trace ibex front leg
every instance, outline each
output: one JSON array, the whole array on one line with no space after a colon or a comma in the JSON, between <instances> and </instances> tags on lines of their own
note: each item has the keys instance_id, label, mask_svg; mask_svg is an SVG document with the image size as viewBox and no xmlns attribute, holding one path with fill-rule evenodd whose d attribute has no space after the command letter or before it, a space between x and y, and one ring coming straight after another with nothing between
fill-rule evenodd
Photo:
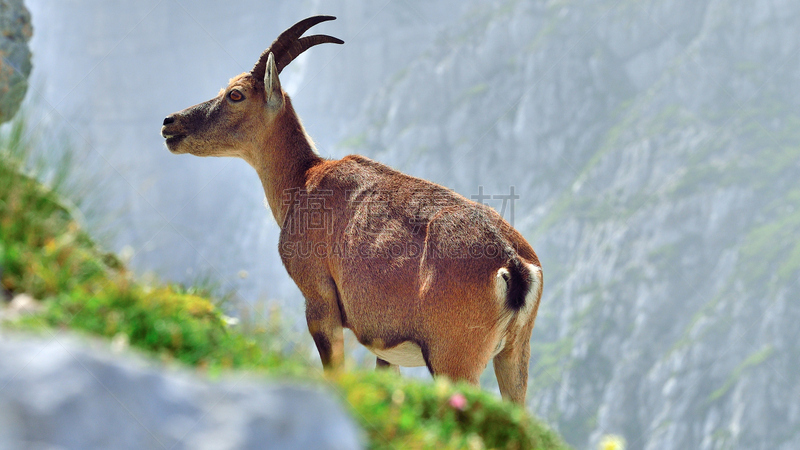
<instances>
[{"instance_id":1,"label":"ibex front leg","mask_svg":"<svg viewBox=\"0 0 800 450\"><path fill-rule=\"evenodd\" d=\"M325 372L338 371L344 366L344 346L342 316L337 299L337 295L335 289L327 292L314 295L306 295L306 315L308 327L319 353Z\"/></svg>"}]
</instances>

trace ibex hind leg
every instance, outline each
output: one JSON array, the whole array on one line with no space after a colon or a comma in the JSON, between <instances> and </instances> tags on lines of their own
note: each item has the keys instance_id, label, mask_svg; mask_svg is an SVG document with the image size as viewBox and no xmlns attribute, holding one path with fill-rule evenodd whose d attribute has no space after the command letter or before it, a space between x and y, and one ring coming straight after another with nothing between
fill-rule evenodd
<instances>
[{"instance_id":1,"label":"ibex hind leg","mask_svg":"<svg viewBox=\"0 0 800 450\"><path fill-rule=\"evenodd\" d=\"M525 404L527 390L528 376L528 371L530 356L530 345L527 339L518 339L513 343L508 345L505 349L495 356L493 360L495 373L501 394L504 400L508 400L521 405Z\"/></svg>"},{"instance_id":2,"label":"ibex hind leg","mask_svg":"<svg viewBox=\"0 0 800 450\"><path fill-rule=\"evenodd\" d=\"M504 399L523 405L526 399L530 353L530 340L533 329L536 312L534 308L531 314L517 315L508 326L507 333L507 339L505 348L493 358L495 373L501 394ZM538 296L541 291L537 291L533 294Z\"/></svg>"}]
</instances>

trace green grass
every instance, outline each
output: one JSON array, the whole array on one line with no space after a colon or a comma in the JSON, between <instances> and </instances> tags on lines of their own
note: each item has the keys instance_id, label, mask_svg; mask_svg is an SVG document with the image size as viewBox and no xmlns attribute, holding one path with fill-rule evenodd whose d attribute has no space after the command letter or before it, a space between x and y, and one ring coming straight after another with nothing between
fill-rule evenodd
<instances>
[{"instance_id":1,"label":"green grass","mask_svg":"<svg viewBox=\"0 0 800 450\"><path fill-rule=\"evenodd\" d=\"M443 379L430 383L401 379L393 374L384 372L353 372L342 375L336 382L345 391L345 397L372 438L372 447L377 449L390 448L502 448L525 449L557 449L566 448L555 433L548 431L522 409L507 402L500 401L492 394L461 384L453 385ZM467 405L462 410L451 405L451 399L463 395Z\"/></svg>"},{"instance_id":2,"label":"green grass","mask_svg":"<svg viewBox=\"0 0 800 450\"><path fill-rule=\"evenodd\" d=\"M3 290L12 294L27 293L43 303L43 311L1 326L31 332L49 333L61 329L107 338L123 337L131 346L164 361L182 364L213 374L226 370L246 370L268 376L299 378L329 384L344 400L367 433L370 448L463 448L560 449L565 447L557 436L520 408L476 388L439 381L431 383L403 379L393 374L355 371L324 379L315 362L309 362L301 350L287 351L280 334L282 327L265 319L246 319L259 316L252 311L244 314L241 325L229 326L218 301L208 298L207 290L155 283L148 285L138 281L116 256L105 253L78 224L56 189L46 187L37 180L38 170L31 163L31 155L24 145L20 128L12 128L0 141L0 280ZM453 397L467 400L462 408L451 405ZM58 179L67 180L69 174L63 172Z\"/></svg>"}]
</instances>

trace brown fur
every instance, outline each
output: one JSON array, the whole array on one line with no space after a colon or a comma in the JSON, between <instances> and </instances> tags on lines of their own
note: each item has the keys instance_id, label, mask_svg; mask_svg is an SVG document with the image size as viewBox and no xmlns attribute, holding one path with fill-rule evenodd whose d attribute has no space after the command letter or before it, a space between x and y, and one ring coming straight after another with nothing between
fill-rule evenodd
<instances>
[{"instance_id":1,"label":"brown fur","mask_svg":"<svg viewBox=\"0 0 800 450\"><path fill-rule=\"evenodd\" d=\"M541 294L541 271L529 271L535 291L519 311L509 309L505 297L497 298L498 271L509 266L512 258L541 267L537 256L527 241L492 209L469 200L444 187L403 174L365 157L352 155L339 160L325 160L317 155L275 73L269 66L264 80L255 79L250 73L239 75L216 98L169 116L162 131L171 152L210 156L236 156L245 159L259 173L271 211L282 229L279 245L282 261L305 297L308 327L327 370L341 367L344 359L342 328L350 328L361 343L376 349L390 349L406 341L418 345L430 373L475 383L504 338L505 345L493 360L502 396L521 404L525 399L530 339ZM226 96L234 88L245 95L244 101L233 102ZM393 365L378 358L380 367Z\"/></svg>"}]
</instances>

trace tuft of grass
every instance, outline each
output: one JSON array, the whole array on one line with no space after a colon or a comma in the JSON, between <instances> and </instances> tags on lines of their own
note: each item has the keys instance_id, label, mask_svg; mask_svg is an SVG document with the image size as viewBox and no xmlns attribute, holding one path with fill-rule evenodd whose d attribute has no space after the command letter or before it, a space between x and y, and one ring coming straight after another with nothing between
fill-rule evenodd
<instances>
[{"instance_id":1,"label":"tuft of grass","mask_svg":"<svg viewBox=\"0 0 800 450\"><path fill-rule=\"evenodd\" d=\"M205 289L189 288L168 285L149 287L137 283L118 258L99 249L71 216L55 192L19 171L23 165L24 154L5 147L5 157L0 165L0 281L4 290L13 293L26 293L45 303L46 309L41 315L28 318L16 326L39 329L54 328L68 328L103 337L113 337L123 333L133 346L187 364L209 368L258 367L275 367L280 372L298 373L303 365L279 353L263 351L253 338L233 331L227 326L222 313L209 299L201 296Z\"/></svg>"},{"instance_id":2,"label":"tuft of grass","mask_svg":"<svg viewBox=\"0 0 800 450\"><path fill-rule=\"evenodd\" d=\"M355 416L370 436L370 447L374 449L413 448L460 449L466 448L529 449L567 449L557 435L532 418L522 409L508 402L499 401L494 395L463 384L452 384L444 378L437 379L434 384L401 379L391 372L346 373L336 377L336 383L344 392L344 396L355 412Z\"/></svg>"},{"instance_id":3,"label":"tuft of grass","mask_svg":"<svg viewBox=\"0 0 800 450\"><path fill-rule=\"evenodd\" d=\"M96 249L87 234L83 232L54 192L38 183L35 179L17 172L12 160L5 160L0 166L0 265L2 272L0 279L7 290L28 293L40 299L68 290L102 276L107 268L120 267L115 257L104 254Z\"/></svg>"},{"instance_id":4,"label":"tuft of grass","mask_svg":"<svg viewBox=\"0 0 800 450\"><path fill-rule=\"evenodd\" d=\"M132 346L190 365L213 369L224 368L279 367L285 373L283 354L264 352L253 339L229 329L220 311L207 299L190 294L180 293L169 287L147 289L130 282L108 284L95 291L77 289L68 293L62 293L52 300L42 319L54 327L68 327L78 329L91 334L110 338L122 334L127 338Z\"/></svg>"},{"instance_id":5,"label":"tuft of grass","mask_svg":"<svg viewBox=\"0 0 800 450\"><path fill-rule=\"evenodd\" d=\"M241 325L231 326L218 301L211 298L218 288L211 280L203 279L195 286L184 287L161 283L140 283L116 256L103 252L77 222L56 191L43 185L27 171L29 154L19 133L13 131L0 142L0 282L3 290L13 294L26 293L43 302L43 312L1 325L48 333L55 329L68 329L105 338L121 338L131 346L167 361L173 361L215 374L228 369L243 369L266 375L298 378L323 382L319 369L305 359L302 348L287 352L278 311L271 311L267 319L247 319L259 314L243 313ZM393 374L355 371L334 376L329 380L368 433L370 448L459 448L558 449L565 448L556 435L527 414L525 410L471 386L452 385L441 379L434 384L402 379Z\"/></svg>"}]
</instances>

